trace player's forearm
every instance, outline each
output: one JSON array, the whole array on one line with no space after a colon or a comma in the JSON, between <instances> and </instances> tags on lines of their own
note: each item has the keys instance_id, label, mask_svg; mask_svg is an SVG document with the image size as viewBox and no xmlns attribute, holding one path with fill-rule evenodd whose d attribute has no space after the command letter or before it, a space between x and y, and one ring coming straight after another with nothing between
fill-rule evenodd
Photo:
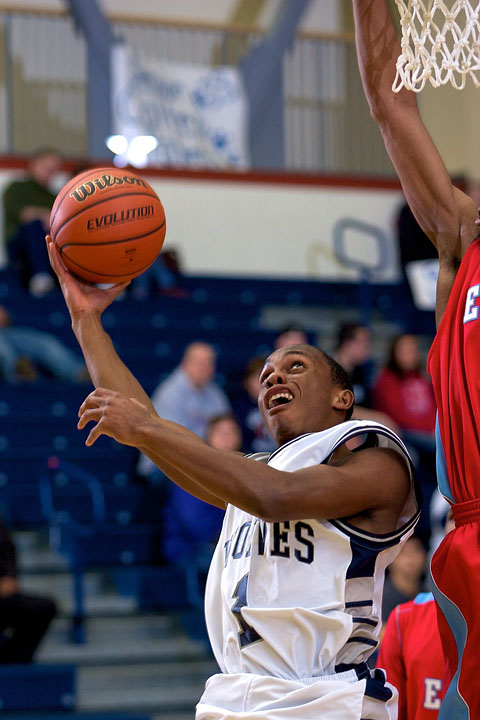
<instances>
[{"instance_id":1,"label":"player's forearm","mask_svg":"<svg viewBox=\"0 0 480 720\"><path fill-rule=\"evenodd\" d=\"M209 504L225 509L228 501L207 489L196 480L196 478L183 471L167 460L163 457L159 456L157 452L145 447L141 449L157 466L168 478L184 490L199 499Z\"/></svg>"},{"instance_id":2,"label":"player's forearm","mask_svg":"<svg viewBox=\"0 0 480 720\"><path fill-rule=\"evenodd\" d=\"M225 504L230 503L258 517L268 520L273 501L268 501L270 491L284 474L261 463L250 460L240 454L222 451L212 448L195 436L186 436L179 432L174 424L160 419L157 427L150 423L143 429L140 450L150 457L165 474L183 489L199 497L201 492L218 499ZM221 504L212 500L206 500L215 504Z\"/></svg>"},{"instance_id":3,"label":"player's forearm","mask_svg":"<svg viewBox=\"0 0 480 720\"><path fill-rule=\"evenodd\" d=\"M72 328L82 350L90 376L95 387L104 387L121 393L127 397L132 397L153 410L150 399L140 384L117 354L110 337L104 330L99 313L93 311L81 313L72 317Z\"/></svg>"},{"instance_id":4,"label":"player's forearm","mask_svg":"<svg viewBox=\"0 0 480 720\"><path fill-rule=\"evenodd\" d=\"M392 107L404 106L416 108L416 99L414 93L404 90L397 94L392 92L392 87L396 73L396 61L401 52L401 45L395 29L385 0L353 0L356 44L359 68L366 96L372 116L379 122L388 115Z\"/></svg>"}]
</instances>

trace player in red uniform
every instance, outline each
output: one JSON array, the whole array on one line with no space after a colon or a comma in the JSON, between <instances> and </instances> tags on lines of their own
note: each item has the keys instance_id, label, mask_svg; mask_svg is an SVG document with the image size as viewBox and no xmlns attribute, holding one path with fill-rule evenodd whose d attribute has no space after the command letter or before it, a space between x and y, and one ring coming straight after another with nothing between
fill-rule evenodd
<instances>
[{"instance_id":1,"label":"player in red uniform","mask_svg":"<svg viewBox=\"0 0 480 720\"><path fill-rule=\"evenodd\" d=\"M377 666L386 670L388 679L398 690L399 694L398 720L433 720L437 718L443 696L445 663L437 621L437 608L432 593L420 593L414 600L400 604L390 613L378 655ZM451 511L449 511L445 523L445 534L455 528Z\"/></svg>"},{"instance_id":2,"label":"player in red uniform","mask_svg":"<svg viewBox=\"0 0 480 720\"><path fill-rule=\"evenodd\" d=\"M377 666L386 670L388 681L396 687L399 693L398 720L433 720L437 718L441 703L444 668L444 661L437 621L437 610L432 593L421 593L413 600L399 605L390 613L378 655Z\"/></svg>"},{"instance_id":3,"label":"player in red uniform","mask_svg":"<svg viewBox=\"0 0 480 720\"><path fill-rule=\"evenodd\" d=\"M432 378L438 408L437 443L439 485L444 496L452 503L456 528L443 540L432 561L432 573L436 584L435 596L442 611L439 615L439 626L448 667L446 677L448 687L438 718L460 720L480 717L480 687L477 670L480 641L480 610L478 589L480 585L480 392L480 358L477 350L480 346L479 298L480 294L480 246L477 205L474 201L452 185L448 172L419 114L415 94L404 89L398 94L393 93L392 88L400 46L385 1L354 0L357 51L362 79L372 115L380 127L387 150L399 176L407 201L420 225L436 247L439 255L436 310L438 332L429 356L428 368Z\"/></svg>"}]
</instances>

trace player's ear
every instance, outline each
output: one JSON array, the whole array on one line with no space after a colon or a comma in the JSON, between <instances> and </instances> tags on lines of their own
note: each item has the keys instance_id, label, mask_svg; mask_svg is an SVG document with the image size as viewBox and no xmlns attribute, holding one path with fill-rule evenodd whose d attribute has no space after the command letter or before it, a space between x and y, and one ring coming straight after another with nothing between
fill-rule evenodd
<instances>
[{"instance_id":1,"label":"player's ear","mask_svg":"<svg viewBox=\"0 0 480 720\"><path fill-rule=\"evenodd\" d=\"M354 402L354 393L350 390L345 388L341 388L337 387L334 392L332 408L346 412L351 408Z\"/></svg>"}]
</instances>

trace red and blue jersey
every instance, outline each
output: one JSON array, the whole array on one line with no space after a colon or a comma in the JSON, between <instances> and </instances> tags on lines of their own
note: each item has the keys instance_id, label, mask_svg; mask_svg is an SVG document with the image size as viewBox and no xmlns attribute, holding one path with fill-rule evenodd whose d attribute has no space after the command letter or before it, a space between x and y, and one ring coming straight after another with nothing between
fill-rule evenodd
<instances>
[{"instance_id":1,"label":"red and blue jersey","mask_svg":"<svg viewBox=\"0 0 480 720\"><path fill-rule=\"evenodd\" d=\"M377 666L386 670L388 681L396 687L399 693L398 720L436 720L441 705L444 664L442 648L437 623L437 608L431 593L422 593L413 600L399 605L390 613L378 656Z\"/></svg>"},{"instance_id":2,"label":"red and blue jersey","mask_svg":"<svg viewBox=\"0 0 480 720\"><path fill-rule=\"evenodd\" d=\"M443 495L452 502L461 503L480 497L480 289L480 237L472 243L461 262L444 315L429 354L427 368L432 379L438 411L437 438L437 470L439 487Z\"/></svg>"},{"instance_id":3,"label":"red and blue jersey","mask_svg":"<svg viewBox=\"0 0 480 720\"><path fill-rule=\"evenodd\" d=\"M478 682L478 650L480 644L480 470L480 240L478 237L465 253L456 276L446 309L430 352L427 366L432 379L437 405L437 470L439 489L452 504L455 527L443 540L433 557L431 566L435 598L442 612L437 616L446 665L445 683L446 691L439 714L439 720L470 720L480 716L480 686Z\"/></svg>"}]
</instances>

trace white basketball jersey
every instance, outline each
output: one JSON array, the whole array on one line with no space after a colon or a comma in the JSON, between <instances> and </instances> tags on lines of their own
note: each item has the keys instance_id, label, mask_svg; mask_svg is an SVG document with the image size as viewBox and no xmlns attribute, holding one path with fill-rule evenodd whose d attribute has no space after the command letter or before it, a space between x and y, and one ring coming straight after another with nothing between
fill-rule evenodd
<instances>
[{"instance_id":1,"label":"white basketball jersey","mask_svg":"<svg viewBox=\"0 0 480 720\"><path fill-rule=\"evenodd\" d=\"M396 531L385 535L377 535L355 528L344 520L308 519L268 523L230 505L227 509L221 535L212 562L206 587L206 619L210 639L216 659L223 673L252 673L291 680L325 676L348 671L364 662L377 646L381 613L381 601L385 568L399 552L403 543L412 532L419 515L412 465L404 444L391 430L379 424L365 421L348 421L321 432L302 436L284 445L267 458L253 458L269 462L269 466L288 472L327 462L338 447L355 436L366 436L363 446L393 447L403 456L410 472L412 489Z\"/></svg>"}]
</instances>

